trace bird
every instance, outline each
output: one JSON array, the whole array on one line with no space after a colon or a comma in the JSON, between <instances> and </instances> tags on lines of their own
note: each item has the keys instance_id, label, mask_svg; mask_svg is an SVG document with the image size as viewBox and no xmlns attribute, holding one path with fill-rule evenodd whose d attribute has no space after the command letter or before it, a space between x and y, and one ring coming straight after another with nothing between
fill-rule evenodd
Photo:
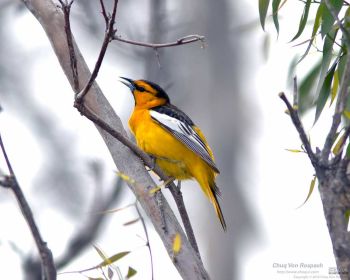
<instances>
[{"instance_id":1,"label":"bird","mask_svg":"<svg viewBox=\"0 0 350 280\"><path fill-rule=\"evenodd\" d=\"M215 177L220 173L215 163L213 153L207 142L206 138L198 126L196 126L190 117L170 102L168 94L156 83L146 80L134 80L124 77L120 77L122 83L126 85L132 93L135 101L134 108L128 122L130 130L135 137L136 143L140 148L154 159L156 164L160 167L167 176L180 180L195 179L198 183L206 196L212 204L221 223L223 230L226 231L227 227L218 198L221 197L221 193L215 182Z\"/></svg>"}]
</instances>

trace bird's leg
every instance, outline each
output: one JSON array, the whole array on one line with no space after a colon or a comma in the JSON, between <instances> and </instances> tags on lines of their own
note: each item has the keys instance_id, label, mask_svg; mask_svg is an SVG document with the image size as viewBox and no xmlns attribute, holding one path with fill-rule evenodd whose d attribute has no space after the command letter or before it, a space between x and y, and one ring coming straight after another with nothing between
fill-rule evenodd
<instances>
[{"instance_id":1,"label":"bird's leg","mask_svg":"<svg viewBox=\"0 0 350 280\"><path fill-rule=\"evenodd\" d=\"M151 166L146 166L147 171L153 171L156 165L156 160L155 156L151 155L149 155L152 161L152 162Z\"/></svg>"},{"instance_id":2,"label":"bird's leg","mask_svg":"<svg viewBox=\"0 0 350 280\"><path fill-rule=\"evenodd\" d=\"M177 187L180 192L181 190L181 180L178 180L178 182Z\"/></svg>"}]
</instances>

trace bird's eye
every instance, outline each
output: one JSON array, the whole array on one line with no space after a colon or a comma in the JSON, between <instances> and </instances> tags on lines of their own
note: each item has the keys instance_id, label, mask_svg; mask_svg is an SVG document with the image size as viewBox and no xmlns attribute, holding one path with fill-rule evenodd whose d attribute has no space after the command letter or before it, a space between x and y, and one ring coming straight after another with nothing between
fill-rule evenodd
<instances>
[{"instance_id":1,"label":"bird's eye","mask_svg":"<svg viewBox=\"0 0 350 280\"><path fill-rule=\"evenodd\" d=\"M138 86L137 89L138 91L143 92L145 91L145 88L141 86Z\"/></svg>"}]
</instances>

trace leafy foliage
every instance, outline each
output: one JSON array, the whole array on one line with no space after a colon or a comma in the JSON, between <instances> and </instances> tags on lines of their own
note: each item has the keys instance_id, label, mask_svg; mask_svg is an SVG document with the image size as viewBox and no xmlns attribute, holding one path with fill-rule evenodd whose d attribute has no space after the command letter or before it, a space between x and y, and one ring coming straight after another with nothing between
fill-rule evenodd
<instances>
[{"instance_id":1,"label":"leafy foliage","mask_svg":"<svg viewBox=\"0 0 350 280\"><path fill-rule=\"evenodd\" d=\"M298 89L298 107L301 114L311 108L315 108L315 123L317 122L328 102L330 99L330 105L336 100L342 77L347 54L347 49L344 40L344 35L342 31L339 27L338 22L334 16L335 14L343 24L345 28L350 27L350 8L347 3L342 0L334 0L326 2L332 6L332 14L324 0L319 2L311 0L299 1L299 5L304 5L302 14L301 14L297 32L290 41L296 41L307 29L307 23L312 23L312 31L303 54L298 61L299 64L308 55L310 50L314 48L323 55L320 62L315 65L309 71L302 79ZM286 1L277 0L273 0L271 6L273 23L278 34L280 27L279 15L282 7ZM259 1L259 12L261 25L265 30L265 22L269 9L270 1ZM350 102L348 102L346 110L350 111ZM310 9L314 5L318 5L317 9ZM316 14L312 15L312 11L316 11ZM296 45L304 45L302 42ZM317 44L315 43L317 37Z\"/></svg>"}]
</instances>

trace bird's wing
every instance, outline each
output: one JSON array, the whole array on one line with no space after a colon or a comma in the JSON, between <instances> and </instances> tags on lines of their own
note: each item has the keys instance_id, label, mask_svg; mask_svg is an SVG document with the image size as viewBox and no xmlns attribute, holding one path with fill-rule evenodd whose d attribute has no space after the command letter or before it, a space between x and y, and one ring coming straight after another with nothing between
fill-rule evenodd
<instances>
[{"instance_id":1,"label":"bird's wing","mask_svg":"<svg viewBox=\"0 0 350 280\"><path fill-rule=\"evenodd\" d=\"M220 173L214 162L206 145L199 135L192 127L194 125L190 118L184 113L174 106L162 106L160 107L152 108L150 111L151 117L180 141L204 160L215 172Z\"/></svg>"}]
</instances>

